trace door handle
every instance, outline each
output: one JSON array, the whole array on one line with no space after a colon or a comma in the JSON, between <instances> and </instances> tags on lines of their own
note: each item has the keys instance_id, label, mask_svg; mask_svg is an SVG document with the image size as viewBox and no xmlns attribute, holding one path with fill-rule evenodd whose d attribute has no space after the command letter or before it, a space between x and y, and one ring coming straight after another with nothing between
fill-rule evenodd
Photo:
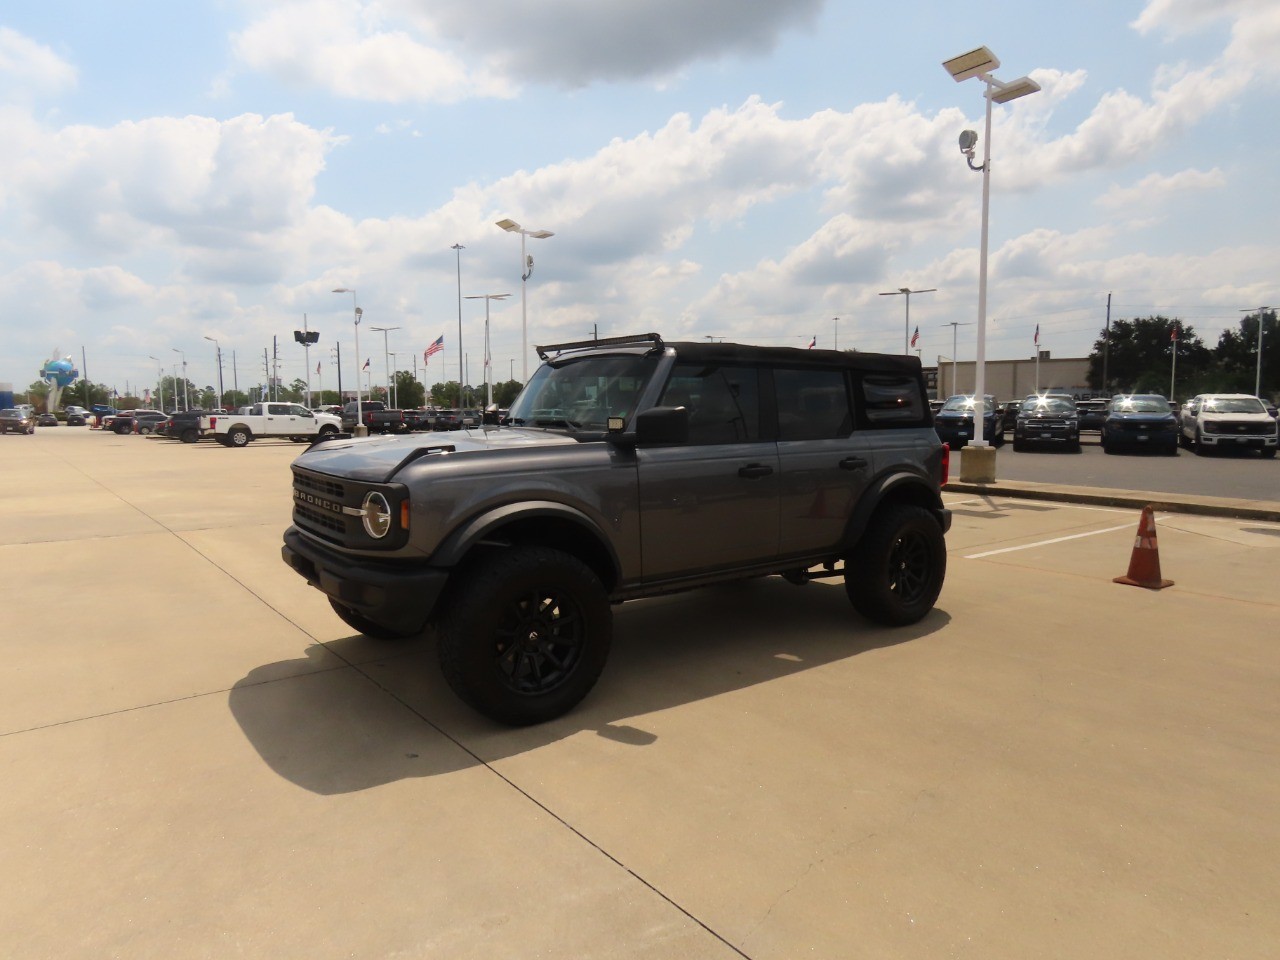
<instances>
[{"instance_id":1,"label":"door handle","mask_svg":"<svg viewBox=\"0 0 1280 960\"><path fill-rule=\"evenodd\" d=\"M863 468L868 465L868 461L862 457L851 456L844 459L839 462L839 467L844 470L855 470Z\"/></svg>"},{"instance_id":2,"label":"door handle","mask_svg":"<svg viewBox=\"0 0 1280 960\"><path fill-rule=\"evenodd\" d=\"M755 479L767 476L773 474L773 469L771 466L759 464L752 464L740 468L738 471L738 476L748 479Z\"/></svg>"}]
</instances>

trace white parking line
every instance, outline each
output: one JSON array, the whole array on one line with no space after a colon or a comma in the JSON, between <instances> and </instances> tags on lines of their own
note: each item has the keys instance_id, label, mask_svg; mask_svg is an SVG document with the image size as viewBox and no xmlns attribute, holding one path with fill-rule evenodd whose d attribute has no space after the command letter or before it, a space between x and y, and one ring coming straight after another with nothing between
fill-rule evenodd
<instances>
[{"instance_id":1,"label":"white parking line","mask_svg":"<svg viewBox=\"0 0 1280 960\"><path fill-rule=\"evenodd\" d=\"M1003 548L970 555L965 555L963 559L976 559L1063 542L1121 530L1134 528L1133 523L1045 540L1018 546Z\"/></svg>"}]
</instances>

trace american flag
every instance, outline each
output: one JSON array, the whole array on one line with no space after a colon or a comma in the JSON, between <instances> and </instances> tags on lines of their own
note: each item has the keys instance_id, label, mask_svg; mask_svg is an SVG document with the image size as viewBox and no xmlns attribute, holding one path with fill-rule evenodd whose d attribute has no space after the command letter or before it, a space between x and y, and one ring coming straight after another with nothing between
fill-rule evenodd
<instances>
[{"instance_id":1,"label":"american flag","mask_svg":"<svg viewBox=\"0 0 1280 960\"><path fill-rule=\"evenodd\" d=\"M319 374L321 373L321 365L319 361L317 364L316 373Z\"/></svg>"},{"instance_id":2,"label":"american flag","mask_svg":"<svg viewBox=\"0 0 1280 960\"><path fill-rule=\"evenodd\" d=\"M1035 330L1033 341L1034 345L1039 345L1039 335L1040 333L1039 328L1039 324L1037 324Z\"/></svg>"},{"instance_id":3,"label":"american flag","mask_svg":"<svg viewBox=\"0 0 1280 960\"><path fill-rule=\"evenodd\" d=\"M917 325L914 331L910 340L910 347L914 348L917 346L919 338L919 330Z\"/></svg>"},{"instance_id":4,"label":"american flag","mask_svg":"<svg viewBox=\"0 0 1280 960\"><path fill-rule=\"evenodd\" d=\"M443 350L444 337L442 333L438 338L429 345L424 352L424 365L428 364L431 356Z\"/></svg>"},{"instance_id":5,"label":"american flag","mask_svg":"<svg viewBox=\"0 0 1280 960\"><path fill-rule=\"evenodd\" d=\"M809 343L807 349L813 349L816 345L816 336L814 336Z\"/></svg>"},{"instance_id":6,"label":"american flag","mask_svg":"<svg viewBox=\"0 0 1280 960\"><path fill-rule=\"evenodd\" d=\"M366 359L362 368L362 370L368 370L370 366L370 360Z\"/></svg>"},{"instance_id":7,"label":"american flag","mask_svg":"<svg viewBox=\"0 0 1280 960\"><path fill-rule=\"evenodd\" d=\"M1176 342L1178 339L1178 324L1175 322L1172 327L1170 337L1171 341Z\"/></svg>"}]
</instances>

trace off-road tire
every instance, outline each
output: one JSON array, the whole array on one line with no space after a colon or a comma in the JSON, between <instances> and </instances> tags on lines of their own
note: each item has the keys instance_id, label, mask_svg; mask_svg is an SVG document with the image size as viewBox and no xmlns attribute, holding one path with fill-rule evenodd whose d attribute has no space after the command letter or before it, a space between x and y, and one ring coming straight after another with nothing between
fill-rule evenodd
<instances>
[{"instance_id":1,"label":"off-road tire","mask_svg":"<svg viewBox=\"0 0 1280 960\"><path fill-rule=\"evenodd\" d=\"M897 505L882 509L874 516L864 534L845 561L845 590L855 609L869 620L888 626L908 625L919 621L933 608L944 582L946 567L946 545L941 525L925 508L909 505Z\"/></svg>"},{"instance_id":2,"label":"off-road tire","mask_svg":"<svg viewBox=\"0 0 1280 960\"><path fill-rule=\"evenodd\" d=\"M348 626L370 639L385 641L403 640L420 635L417 633L409 633L393 630L382 626L368 619L353 609L340 603L332 598L328 600L334 613Z\"/></svg>"},{"instance_id":3,"label":"off-road tire","mask_svg":"<svg viewBox=\"0 0 1280 960\"><path fill-rule=\"evenodd\" d=\"M458 573L456 593L447 605L439 622L438 651L444 678L460 698L481 713L501 723L516 726L545 722L566 713L581 701L596 683L608 656L612 632L612 615L606 591L593 571L574 556L541 546L516 546L484 556Z\"/></svg>"}]
</instances>

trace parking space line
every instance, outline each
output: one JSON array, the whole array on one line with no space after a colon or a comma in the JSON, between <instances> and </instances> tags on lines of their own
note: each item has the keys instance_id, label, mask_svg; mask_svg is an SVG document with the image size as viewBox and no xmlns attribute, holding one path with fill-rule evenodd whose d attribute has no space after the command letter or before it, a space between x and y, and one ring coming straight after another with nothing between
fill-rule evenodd
<instances>
[{"instance_id":1,"label":"parking space line","mask_svg":"<svg viewBox=\"0 0 1280 960\"><path fill-rule=\"evenodd\" d=\"M1078 539L1125 529L1133 529L1133 523L1127 523L1123 525L1060 537L1044 540L1022 545L998 549L970 555L965 555L963 559L978 559L1001 554Z\"/></svg>"}]
</instances>

